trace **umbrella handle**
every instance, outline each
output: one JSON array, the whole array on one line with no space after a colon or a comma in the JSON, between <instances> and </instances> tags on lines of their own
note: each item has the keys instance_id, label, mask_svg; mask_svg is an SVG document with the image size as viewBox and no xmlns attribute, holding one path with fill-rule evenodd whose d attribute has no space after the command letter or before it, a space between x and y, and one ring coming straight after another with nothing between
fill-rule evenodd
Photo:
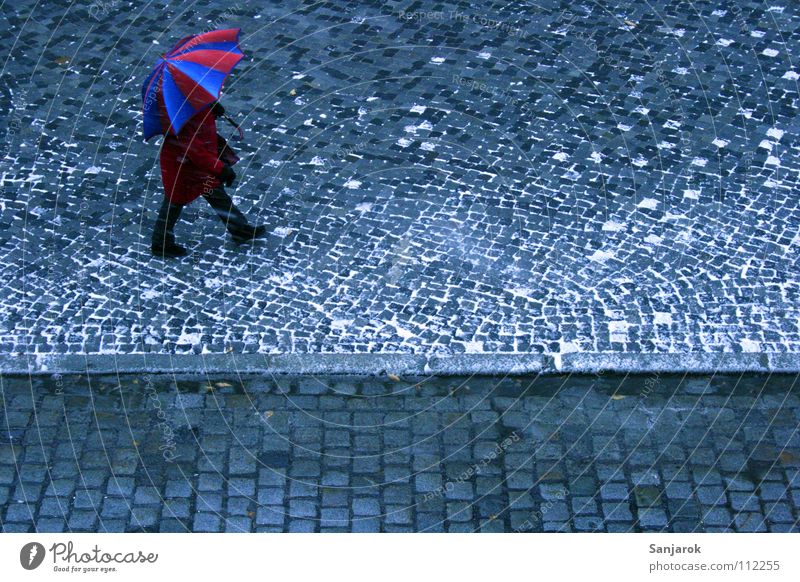
<instances>
[{"instance_id":1,"label":"umbrella handle","mask_svg":"<svg viewBox=\"0 0 800 582\"><path fill-rule=\"evenodd\" d=\"M236 123L233 119L226 115L223 115L224 119L235 128L237 129L239 138L240 140L244 139L244 133L240 126Z\"/></svg>"}]
</instances>

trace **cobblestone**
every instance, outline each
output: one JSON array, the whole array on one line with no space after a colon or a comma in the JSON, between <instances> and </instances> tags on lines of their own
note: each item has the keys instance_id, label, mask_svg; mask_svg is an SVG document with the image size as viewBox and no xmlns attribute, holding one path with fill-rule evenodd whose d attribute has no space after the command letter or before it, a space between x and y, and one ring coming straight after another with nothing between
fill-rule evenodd
<instances>
[{"instance_id":1,"label":"cobblestone","mask_svg":"<svg viewBox=\"0 0 800 582\"><path fill-rule=\"evenodd\" d=\"M0 443L0 458L9 458L14 451L24 469L29 458L34 469L17 472L13 465L4 465L5 485L0 486L0 517L6 531L458 531L798 531L797 460L800 456L796 414L800 404L796 383L783 376L740 376L737 382L716 374L700 395L685 387L696 379L682 375L659 375L659 385L648 391L646 401L638 399L636 389L619 398L628 384L643 385L643 378L606 375L591 382L586 377L524 377L512 381L529 387L515 398L493 397L500 390L512 390L508 380L486 378L473 384L469 398L451 393L462 379L404 378L408 386L421 386L399 399L394 393L398 380L371 378L369 408L361 408L363 379L338 377L335 384L354 388L324 398L341 400L334 413L312 409L323 401L308 402L302 415L297 414L298 379L282 378L282 394L265 401L257 390L264 378L241 377L235 389L252 396L245 400L227 400L234 408L220 409L221 399L235 396L233 382L218 378L177 377L182 391L204 393L207 382L225 384L213 398L204 398L195 418L175 417L171 439L184 456L176 461L163 456L158 448L164 444L155 416L147 414L150 398L142 398L140 377L119 377L123 390L105 391L105 377L92 378L97 404L126 411L100 427L87 422L77 409L51 407L50 400L77 397L88 390L85 377L60 378L61 396L53 391L54 379L3 378L3 401L14 419L27 419L20 431L38 436L33 424L39 408L60 410L56 430L23 447ZM118 476L111 472L120 455L97 453L96 443L130 443L130 428L144 436L135 436L141 458L132 474ZM645 408L654 419L665 412L674 413L673 427L648 429L649 438L625 439L627 413ZM705 423L701 437L681 428L691 426L697 410L714 419L720 405L733 413L737 423ZM78 464L53 458L43 483L24 482L39 474L51 451L83 450ZM533 431L503 426L499 419L508 414L527 415ZM151 388L164 397L175 391L172 376L150 378ZM428 416L423 431L413 431L419 411L436 411L446 400L449 411ZM732 455L750 459L743 467L719 462L728 444ZM265 409L288 420L267 425L262 418ZM346 433L346 437L306 439L313 434ZM483 400L490 408L478 414L471 410ZM698 442L713 448L697 456ZM69 449L62 446L66 434L72 435ZM213 443L213 452L204 451L202 443ZM14 399L32 391L35 399ZM228 416L228 426L212 420ZM294 422L305 416L319 420Z\"/></svg>"},{"instance_id":2,"label":"cobblestone","mask_svg":"<svg viewBox=\"0 0 800 582\"><path fill-rule=\"evenodd\" d=\"M233 193L250 216L267 226L269 237L256 245L234 246L201 202L189 206L176 232L192 253L183 261L155 261L148 255L149 229L162 196L155 144L140 139L141 84L158 55L185 34L203 30L219 15L217 2L198 0L189 12L168 1L150 7L158 22L177 23L166 32L122 3L108 3L99 23L64 0L43 4L10 6L1 35L10 52L4 64L0 116L4 123L0 253L0 345L4 354L173 354L385 352L422 354L619 352L795 354L800 350L797 175L800 167L796 126L798 4L790 1L775 7L756 0L693 3L691 10L666 9L666 16L643 0L624 0L609 11L600 3L453 3L451 12L428 0L409 5L398 2L323 3L307 9L299 2L240 3L224 25L243 27L245 60L225 86L225 107L242 121L248 138L239 146L244 162ZM316 397L332 383L307 380L298 391ZM184 411L206 407L202 395L177 398ZM232 465L231 474L251 474L255 465L244 459ZM136 468L129 457L118 467L127 475ZM631 417L632 430L644 428L644 416ZM725 470L734 470L740 457L725 458ZM484 17L503 26L482 26Z\"/></svg>"}]
</instances>

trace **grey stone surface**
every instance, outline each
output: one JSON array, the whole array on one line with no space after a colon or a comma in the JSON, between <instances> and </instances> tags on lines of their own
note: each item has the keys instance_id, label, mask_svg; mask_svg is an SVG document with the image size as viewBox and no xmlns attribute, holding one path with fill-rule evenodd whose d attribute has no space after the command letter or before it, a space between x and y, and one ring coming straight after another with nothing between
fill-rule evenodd
<instances>
[{"instance_id":1,"label":"grey stone surface","mask_svg":"<svg viewBox=\"0 0 800 582\"><path fill-rule=\"evenodd\" d=\"M310 377L150 375L0 377L0 423L24 436L19 443L0 443L0 521L3 531L125 531L129 532L236 531L525 531L630 532L645 531L800 531L800 442L798 438L799 384L795 375L648 374L545 375L504 377L313 377L325 390L309 396ZM50 419L54 431L38 432L35 420L46 410L59 411ZM279 395L264 385L281 383ZM129 468L122 477L115 474L121 466Z\"/></svg>"},{"instance_id":2,"label":"grey stone surface","mask_svg":"<svg viewBox=\"0 0 800 582\"><path fill-rule=\"evenodd\" d=\"M207 357L212 369L321 373L531 373L539 370L800 370L800 313L797 94L798 4L748 1L651 4L643 0L577 5L566 0L531 3L336 1L307 6L299 1L233 4L222 19L216 2L152 3L143 15L124 3L104 2L100 12L62 0L17 2L3 9L0 109L3 170L0 174L0 369L9 372L152 370L198 371ZM149 256L149 231L162 196L155 143L141 140L140 86L159 55L186 34L204 31L210 24L241 27L245 59L225 84L223 100L246 130L233 195L252 219L265 224L270 236L254 245L235 246L201 200L187 207L176 234L192 251L184 261L161 261Z\"/></svg>"}]
</instances>

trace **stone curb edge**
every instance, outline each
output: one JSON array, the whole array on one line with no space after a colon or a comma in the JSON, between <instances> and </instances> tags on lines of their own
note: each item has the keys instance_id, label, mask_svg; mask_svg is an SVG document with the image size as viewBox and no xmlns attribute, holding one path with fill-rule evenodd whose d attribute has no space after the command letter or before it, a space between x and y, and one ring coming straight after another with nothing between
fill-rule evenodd
<instances>
[{"instance_id":1,"label":"stone curb edge","mask_svg":"<svg viewBox=\"0 0 800 582\"><path fill-rule=\"evenodd\" d=\"M657 354L623 353L515 354L510 353L445 355L441 356L385 353L363 354L318 354L106 354L0 355L0 374L11 375L174 373L179 374L211 374L352 375L378 376L391 374L412 376L499 375L618 372L625 373L710 373L772 372L800 373L800 353L661 353Z\"/></svg>"}]
</instances>

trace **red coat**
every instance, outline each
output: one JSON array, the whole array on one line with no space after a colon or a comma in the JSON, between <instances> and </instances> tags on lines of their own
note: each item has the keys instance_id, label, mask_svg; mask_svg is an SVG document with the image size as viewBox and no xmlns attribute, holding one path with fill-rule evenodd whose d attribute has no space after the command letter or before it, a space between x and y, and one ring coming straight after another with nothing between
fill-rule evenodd
<instances>
[{"instance_id":1,"label":"red coat","mask_svg":"<svg viewBox=\"0 0 800 582\"><path fill-rule=\"evenodd\" d=\"M178 135L169 134L165 137L160 154L161 175L166 197L174 204L186 204L220 185L218 177L224 166L223 162L219 159L220 146L225 143L218 141L215 119L209 109L203 109L185 123Z\"/></svg>"}]
</instances>

